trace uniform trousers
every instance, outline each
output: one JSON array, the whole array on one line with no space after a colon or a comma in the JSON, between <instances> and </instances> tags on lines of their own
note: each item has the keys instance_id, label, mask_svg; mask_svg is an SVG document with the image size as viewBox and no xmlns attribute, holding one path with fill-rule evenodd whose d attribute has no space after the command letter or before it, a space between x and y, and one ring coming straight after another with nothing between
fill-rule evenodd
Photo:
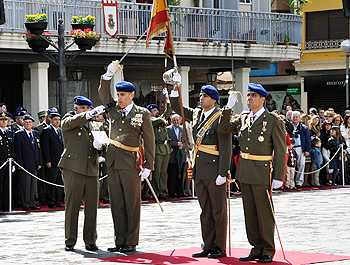
<instances>
[{"instance_id":1,"label":"uniform trousers","mask_svg":"<svg viewBox=\"0 0 350 265\"><path fill-rule=\"evenodd\" d=\"M59 205L61 202L62 195L64 190L60 187L55 186L50 184L46 184L46 200L47 204L52 205ZM45 171L46 179L49 182L61 185L63 184L61 173L60 169L57 167L53 167L49 168L45 167Z\"/></svg>"},{"instance_id":2,"label":"uniform trousers","mask_svg":"<svg viewBox=\"0 0 350 265\"><path fill-rule=\"evenodd\" d=\"M301 147L294 147L295 152L296 150L297 157L296 168L298 172L296 172L295 177L295 184L299 186L302 186L304 182L304 178L305 162L305 156L303 152ZM298 173L299 172L301 173Z\"/></svg>"},{"instance_id":3,"label":"uniform trousers","mask_svg":"<svg viewBox=\"0 0 350 265\"><path fill-rule=\"evenodd\" d=\"M273 257L275 253L274 235L274 231L275 225L273 215L266 190L270 190L269 185L257 185L241 183L241 187L245 220L246 231L248 240L253 247L251 251L251 255L268 255Z\"/></svg>"},{"instance_id":4,"label":"uniform trousers","mask_svg":"<svg viewBox=\"0 0 350 265\"><path fill-rule=\"evenodd\" d=\"M167 170L169 162L170 157L170 153L169 155L162 155L158 154L156 155L155 156L155 168L153 172L152 173L152 185L155 192L158 197L165 197L166 195L166 188Z\"/></svg>"},{"instance_id":5,"label":"uniform trousers","mask_svg":"<svg viewBox=\"0 0 350 265\"><path fill-rule=\"evenodd\" d=\"M22 206L22 208L27 208L34 207L35 205L35 194L37 186L37 180L33 177L22 170L19 170L20 188L20 194ZM32 174L37 175L37 171L33 172L31 172Z\"/></svg>"},{"instance_id":6,"label":"uniform trousers","mask_svg":"<svg viewBox=\"0 0 350 265\"><path fill-rule=\"evenodd\" d=\"M183 179L183 175L185 163L182 163L182 170L180 171L177 163L169 163L168 166L168 180L167 185L168 189L168 193L170 197L175 197L175 193L179 199L182 196L184 196Z\"/></svg>"},{"instance_id":7,"label":"uniform trousers","mask_svg":"<svg viewBox=\"0 0 350 265\"><path fill-rule=\"evenodd\" d=\"M78 218L81 204L83 201L84 207L84 216L83 239L86 245L95 244L97 238L96 225L98 201L98 193L99 181L97 176L86 176L63 168L62 172L64 184L65 200L65 245L76 245L78 230Z\"/></svg>"},{"instance_id":8,"label":"uniform trousers","mask_svg":"<svg viewBox=\"0 0 350 265\"><path fill-rule=\"evenodd\" d=\"M0 211L8 211L9 209L9 170L5 169L1 169L0 172Z\"/></svg>"},{"instance_id":9,"label":"uniform trousers","mask_svg":"<svg viewBox=\"0 0 350 265\"><path fill-rule=\"evenodd\" d=\"M112 167L108 167L108 180L111 209L113 219L115 236L114 235L115 244L119 246L130 245L137 245L139 241L140 218L141 202L141 180L139 174L140 170L135 167L132 167L128 169L114 169L112 164Z\"/></svg>"},{"instance_id":10,"label":"uniform trousers","mask_svg":"<svg viewBox=\"0 0 350 265\"><path fill-rule=\"evenodd\" d=\"M226 189L226 185L225 184L218 186L216 185L215 180L200 180L197 178L195 178L195 188L200 206L202 210L200 217L202 234L204 245L203 250L213 250L218 246L222 251L226 251L227 223Z\"/></svg>"}]
</instances>

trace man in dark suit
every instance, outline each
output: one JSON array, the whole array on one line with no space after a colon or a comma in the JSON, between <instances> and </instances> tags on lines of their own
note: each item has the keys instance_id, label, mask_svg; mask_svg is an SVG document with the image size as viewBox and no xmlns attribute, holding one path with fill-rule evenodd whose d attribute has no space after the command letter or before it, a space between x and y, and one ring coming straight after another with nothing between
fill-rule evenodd
<instances>
[{"instance_id":1,"label":"man in dark suit","mask_svg":"<svg viewBox=\"0 0 350 265\"><path fill-rule=\"evenodd\" d=\"M233 92L229 97L228 102L220 122L219 131L223 133L231 133L238 132L241 153L236 174L236 178L240 182L241 186L247 236L249 242L253 247L249 255L245 257L240 258L240 261L253 261L259 259L260 263L270 263L275 253L274 234L275 224L273 210L270 202L271 188L278 188L282 186L284 178L286 162L286 148L285 126L282 120L276 115L267 111L263 106L265 99L269 93L259 84L250 83L248 86L247 101L247 105L250 111L244 111L233 121L230 120L231 108L235 105L236 97Z\"/></svg>"},{"instance_id":2,"label":"man in dark suit","mask_svg":"<svg viewBox=\"0 0 350 265\"><path fill-rule=\"evenodd\" d=\"M185 144L185 140L183 126L179 124L181 124L181 118L179 114L175 114L171 116L172 125L168 126L167 130L169 138L169 144L172 149L170 156L168 167L168 180L167 184L169 197L175 197L175 193L179 199L184 196L183 189L183 173L185 165L186 159Z\"/></svg>"},{"instance_id":3,"label":"man in dark suit","mask_svg":"<svg viewBox=\"0 0 350 265\"><path fill-rule=\"evenodd\" d=\"M37 171L42 167L42 158L40 142L39 133L32 129L35 121L30 115L24 115L24 129L16 132L14 136L15 154L16 159L17 163L21 166L19 169L20 191L22 207L23 210L40 209L40 207L35 206L34 202L36 189L36 179L24 171L23 168L35 175L37 175Z\"/></svg>"},{"instance_id":4,"label":"man in dark suit","mask_svg":"<svg viewBox=\"0 0 350 265\"><path fill-rule=\"evenodd\" d=\"M41 136L42 150L43 159L45 171L46 179L49 182L57 184L62 185L63 183L60 170L58 166L59 161L64 148L63 143L62 135L60 126L61 120L61 115L57 113L51 113L49 116L50 121L50 125L43 129ZM50 184L46 184L46 201L49 207L50 208L63 207L61 201L63 190L61 187L54 186Z\"/></svg>"},{"instance_id":5,"label":"man in dark suit","mask_svg":"<svg viewBox=\"0 0 350 265\"><path fill-rule=\"evenodd\" d=\"M94 251L98 250L96 243L97 236L96 227L99 182L98 177L99 173L98 152L99 147L95 146L93 136L91 132L95 130L98 131L102 129L101 124L90 120L94 115L98 115L104 111L104 106L99 106L91 110L92 103L88 98L81 96L74 97L74 108L75 112L69 112L65 114L62 120L62 130L64 146L64 150L58 165L62 170L64 184L65 200L66 207L65 214L65 251L73 251L77 240L78 232L78 219L80 207L82 202L84 203L84 225L83 236L86 250L90 251Z\"/></svg>"},{"instance_id":6,"label":"man in dark suit","mask_svg":"<svg viewBox=\"0 0 350 265\"><path fill-rule=\"evenodd\" d=\"M216 104L219 99L219 94L215 87L208 85L201 88L200 99L200 107L194 109L184 106L184 118L193 122L193 136L196 143L200 138L202 142L194 147L199 151L194 155L195 159L193 174L195 181L195 187L202 212L200 217L202 232L202 236L204 243L203 250L191 256L196 257L220 258L226 256L227 217L226 194L226 178L229 172L231 157L231 134L222 134L218 132L219 120L221 113L218 106ZM180 107L177 88L175 87L170 96L171 104L172 108L178 113L180 113ZM213 122L211 126L206 129L205 124L213 117Z\"/></svg>"},{"instance_id":7,"label":"man in dark suit","mask_svg":"<svg viewBox=\"0 0 350 265\"><path fill-rule=\"evenodd\" d=\"M4 112L0 110L0 166L8 160L6 159L13 157L12 133L7 128L8 115ZM0 171L0 211L9 211L9 168L7 163Z\"/></svg>"},{"instance_id":8,"label":"man in dark suit","mask_svg":"<svg viewBox=\"0 0 350 265\"><path fill-rule=\"evenodd\" d=\"M108 182L110 195L111 208L114 225L115 237L115 246L107 250L113 252L119 251L125 253L134 252L139 241L140 216L141 204L141 180L148 177L151 172L154 168L155 146L155 138L150 113L148 110L133 103L135 87L132 83L124 81L116 83L116 87L118 98L118 108L114 107L109 111L110 125L110 138L111 143L108 147L107 151L105 164L107 167L109 178ZM107 104L114 101L110 91L111 80L114 74L118 70L114 62L108 66L107 74L102 75L99 90L99 95L103 104ZM145 160L142 168L140 156L140 145L142 138L144 145L144 152Z\"/></svg>"}]
</instances>

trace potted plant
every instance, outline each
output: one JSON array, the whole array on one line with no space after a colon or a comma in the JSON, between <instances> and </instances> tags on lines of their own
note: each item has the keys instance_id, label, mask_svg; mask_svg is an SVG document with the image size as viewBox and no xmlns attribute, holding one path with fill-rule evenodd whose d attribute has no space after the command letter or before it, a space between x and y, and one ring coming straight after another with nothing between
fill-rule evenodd
<instances>
[{"instance_id":1,"label":"potted plant","mask_svg":"<svg viewBox=\"0 0 350 265\"><path fill-rule=\"evenodd\" d=\"M93 31L89 28L84 30L80 29L76 29L71 31L71 34L79 48L80 49L84 51L87 50L91 50L91 49L96 43L99 39L99 36L97 31Z\"/></svg>"},{"instance_id":2,"label":"potted plant","mask_svg":"<svg viewBox=\"0 0 350 265\"><path fill-rule=\"evenodd\" d=\"M48 18L47 20L46 14L37 14L35 15L25 15L26 18L24 22L25 26L29 32L30 31L33 34L41 35L43 32L46 28L48 23Z\"/></svg>"},{"instance_id":3,"label":"potted plant","mask_svg":"<svg viewBox=\"0 0 350 265\"><path fill-rule=\"evenodd\" d=\"M289 34L287 33L285 34L284 43L287 45L289 45L290 39Z\"/></svg>"},{"instance_id":4,"label":"potted plant","mask_svg":"<svg viewBox=\"0 0 350 265\"><path fill-rule=\"evenodd\" d=\"M46 31L40 36L41 35L32 34L29 30L23 37L27 42L30 48L35 52L41 52L45 51L48 47L49 46L49 42L44 39L50 40L50 32Z\"/></svg>"},{"instance_id":5,"label":"potted plant","mask_svg":"<svg viewBox=\"0 0 350 265\"><path fill-rule=\"evenodd\" d=\"M90 15L87 16L83 18L82 16L73 16L71 20L71 23L73 30L78 29L82 29L82 30L90 28L92 30L94 29L95 23L96 18Z\"/></svg>"}]
</instances>

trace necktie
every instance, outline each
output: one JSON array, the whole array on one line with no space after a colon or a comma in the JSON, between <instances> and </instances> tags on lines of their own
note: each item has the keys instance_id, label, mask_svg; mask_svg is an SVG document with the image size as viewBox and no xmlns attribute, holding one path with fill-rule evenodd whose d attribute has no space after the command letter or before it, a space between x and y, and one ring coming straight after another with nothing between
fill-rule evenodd
<instances>
[{"instance_id":1,"label":"necktie","mask_svg":"<svg viewBox=\"0 0 350 265\"><path fill-rule=\"evenodd\" d=\"M255 119L256 115L255 114L251 116L251 123L253 123Z\"/></svg>"},{"instance_id":2,"label":"necktie","mask_svg":"<svg viewBox=\"0 0 350 265\"><path fill-rule=\"evenodd\" d=\"M34 138L32 132L29 133L30 137L29 136L32 145L33 147L33 149L35 149L35 145Z\"/></svg>"},{"instance_id":3,"label":"necktie","mask_svg":"<svg viewBox=\"0 0 350 265\"><path fill-rule=\"evenodd\" d=\"M200 119L199 124L203 122L205 117L204 113L202 113Z\"/></svg>"},{"instance_id":4,"label":"necktie","mask_svg":"<svg viewBox=\"0 0 350 265\"><path fill-rule=\"evenodd\" d=\"M58 136L60 141L62 142L62 137L61 130L59 129L57 130L57 134Z\"/></svg>"}]
</instances>

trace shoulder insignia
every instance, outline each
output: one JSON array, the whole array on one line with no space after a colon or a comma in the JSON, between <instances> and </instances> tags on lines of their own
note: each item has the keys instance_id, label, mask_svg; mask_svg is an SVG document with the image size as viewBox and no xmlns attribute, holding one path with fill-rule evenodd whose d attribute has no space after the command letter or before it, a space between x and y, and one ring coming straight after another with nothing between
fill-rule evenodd
<instances>
[{"instance_id":1,"label":"shoulder insignia","mask_svg":"<svg viewBox=\"0 0 350 265\"><path fill-rule=\"evenodd\" d=\"M272 116L279 120L282 120L277 114L273 112L269 112L271 115Z\"/></svg>"}]
</instances>

